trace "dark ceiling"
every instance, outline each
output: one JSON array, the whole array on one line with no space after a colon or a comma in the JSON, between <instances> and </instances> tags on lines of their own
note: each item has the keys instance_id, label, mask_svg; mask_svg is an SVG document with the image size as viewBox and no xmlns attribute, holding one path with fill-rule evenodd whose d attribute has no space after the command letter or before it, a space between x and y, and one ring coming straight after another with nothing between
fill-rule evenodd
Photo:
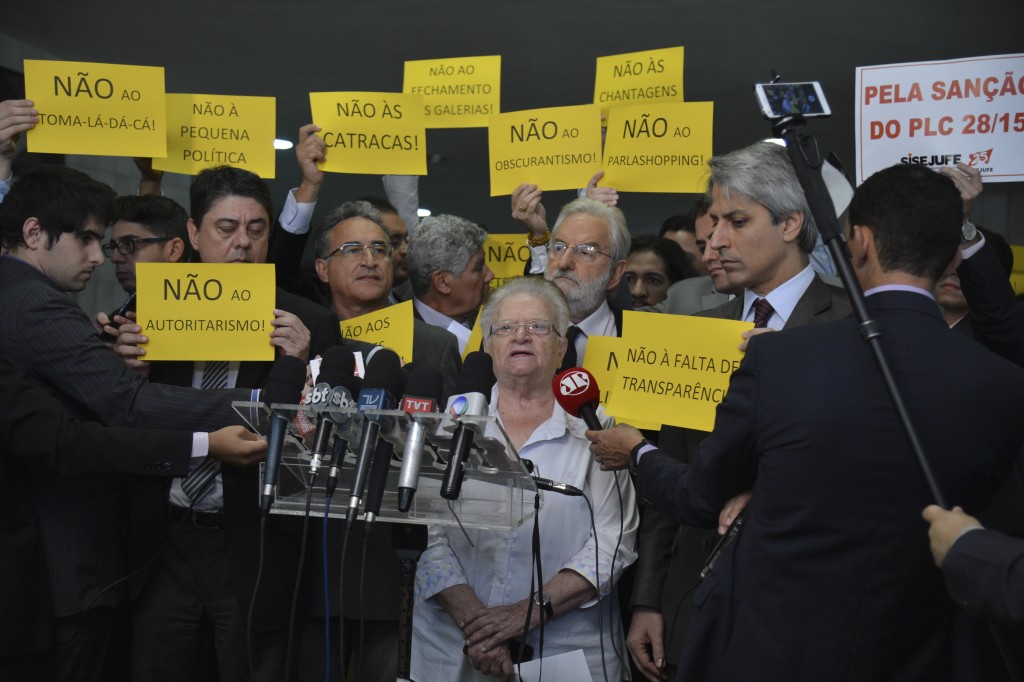
<instances>
[{"instance_id":1,"label":"dark ceiling","mask_svg":"<svg viewBox=\"0 0 1024 682\"><path fill-rule=\"evenodd\" d=\"M822 145L833 148L851 170L854 164L854 70L856 66L1024 51L1024 5L1018 0L863 0L855 4L788 0L487 1L446 0L306 1L297 2L180 0L163 4L117 1L100 3L54 0L43 4L6 2L0 32L61 59L165 66L168 92L277 96L278 136L294 139L298 127L309 120L309 91L348 90L401 91L404 60L501 54L503 111L592 102L595 59L599 56L681 45L685 47L684 99L715 103L714 151L723 152L752 142L770 132L755 106L750 86L776 70L788 80L821 80L832 103L833 118L813 125ZM493 231L515 231L507 197L490 198L485 129L429 130L427 151L442 158L421 181L421 204L434 211L460 214L485 224ZM686 210L691 196L631 194L621 201L634 233L651 232L668 215ZM381 192L376 177L333 175L320 203L320 213L349 197ZM279 152L275 198L297 183L298 175L291 152ZM1017 196L1018 184L990 188L992 198ZM554 211L573 194L559 191L544 202Z\"/></svg>"}]
</instances>

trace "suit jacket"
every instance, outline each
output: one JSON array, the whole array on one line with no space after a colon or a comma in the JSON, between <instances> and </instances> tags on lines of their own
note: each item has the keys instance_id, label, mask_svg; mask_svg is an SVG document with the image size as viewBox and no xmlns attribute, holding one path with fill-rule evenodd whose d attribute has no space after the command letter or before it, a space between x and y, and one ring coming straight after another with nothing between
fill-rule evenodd
<instances>
[{"instance_id":1,"label":"suit jacket","mask_svg":"<svg viewBox=\"0 0 1024 682\"><path fill-rule=\"evenodd\" d=\"M993 248L987 244L970 258L963 261L957 270L962 291L968 303L970 311L969 317L974 338L993 351L1024 367L1024 307L1015 299L1013 290L1000 264Z\"/></svg>"},{"instance_id":2,"label":"suit jacket","mask_svg":"<svg viewBox=\"0 0 1024 682\"><path fill-rule=\"evenodd\" d=\"M1024 624L1024 539L1012 537L988 529L967 532L955 542L947 554L942 566L946 586L950 596L972 614L1009 623Z\"/></svg>"},{"instance_id":3,"label":"suit jacket","mask_svg":"<svg viewBox=\"0 0 1024 682\"><path fill-rule=\"evenodd\" d=\"M249 390L203 392L155 385L134 374L117 355L101 343L89 317L45 274L15 257L3 256L0 262L0 350L9 362L46 387L74 417L113 425L192 430L211 430L240 421L230 406L232 400L249 400ZM33 517L40 528L54 615L62 617L78 613L93 603L100 590L128 574L125 534L127 510L127 483L120 479L83 477L73 479L46 472L27 472L25 481L0 480L0 499L14 494L13 489L23 485L33 499ZM117 605L128 595L123 586L108 590L94 602L99 605Z\"/></svg>"},{"instance_id":4,"label":"suit jacket","mask_svg":"<svg viewBox=\"0 0 1024 682\"><path fill-rule=\"evenodd\" d=\"M719 293L714 290L710 276L688 278L677 282L669 287L666 299L652 307L654 311L674 314L689 315L695 314L701 311L714 309L730 300L728 295Z\"/></svg>"},{"instance_id":5,"label":"suit jacket","mask_svg":"<svg viewBox=\"0 0 1024 682\"><path fill-rule=\"evenodd\" d=\"M839 322L761 336L752 341L717 412L715 431L702 443L690 466L656 451L643 456L638 469L638 491L665 512L690 525L713 527L723 503L738 492L754 488L744 527L694 595L698 609L684 649L679 677L706 680L938 680L999 679L998 671L985 668L999 658L978 639L944 593L941 574L933 564L919 513L932 499L872 356L852 318ZM869 296L868 306L883 331L881 343L934 473L947 498L970 509L983 508L999 486L1024 441L1024 406L1016 398L1024 388L1024 371L948 331L935 301L916 293L894 291Z\"/></svg>"},{"instance_id":6,"label":"suit jacket","mask_svg":"<svg viewBox=\"0 0 1024 682\"><path fill-rule=\"evenodd\" d=\"M0 481L5 482L4 493L0 498L0 614L0 657L23 655L44 649L49 643L50 595L38 526L34 520L30 482L25 470L31 468L40 479L50 475L95 475L99 474L182 475L188 471L192 442L191 434L186 432L127 429L104 426L94 422L81 422L71 417L59 402L0 355L0 384L5 388L0 394Z\"/></svg>"},{"instance_id":7,"label":"suit jacket","mask_svg":"<svg viewBox=\"0 0 1024 682\"><path fill-rule=\"evenodd\" d=\"M631 604L661 611L665 620L666 657L674 665L678 661L693 612L692 601L687 598L696 583L709 552L716 539L716 531L695 528L682 524L655 510L647 509L639 542L639 556ZM844 290L829 285L816 275L788 319L785 328L789 329L843 319L851 314L851 308ZM707 436L707 432L663 426L659 439L659 448L684 462L689 463L701 440ZM700 316L739 320L743 313L743 297L738 296L719 306L696 314ZM674 312L679 301L670 298L668 312Z\"/></svg>"}]
</instances>

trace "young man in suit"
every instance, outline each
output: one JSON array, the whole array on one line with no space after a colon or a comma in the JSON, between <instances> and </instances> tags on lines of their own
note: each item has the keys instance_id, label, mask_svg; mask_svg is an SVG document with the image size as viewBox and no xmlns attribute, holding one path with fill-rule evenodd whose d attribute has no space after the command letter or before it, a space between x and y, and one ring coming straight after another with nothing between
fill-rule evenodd
<instances>
[{"instance_id":1,"label":"young man in suit","mask_svg":"<svg viewBox=\"0 0 1024 682\"><path fill-rule=\"evenodd\" d=\"M596 458L605 466L636 465L638 493L676 520L713 529L727 499L753 488L743 527L693 596L697 607L680 662L680 679L927 679L931 680L1000 679L998 654L946 597L920 527L920 511L932 498L871 353L853 318L764 336L752 341L717 412L715 428L688 465L643 444L637 431L621 426L605 432L588 432ZM849 210L851 263L882 333L881 343L937 481L951 502L982 509L1003 481L1024 440L1024 406L1012 398L1024 390L1024 372L947 329L932 293L936 280L953 259L961 239L961 197L952 181L924 167L896 166L875 174L857 189ZM717 194L712 211L721 218L732 213L735 203Z\"/></svg>"},{"instance_id":2,"label":"young man in suit","mask_svg":"<svg viewBox=\"0 0 1024 682\"><path fill-rule=\"evenodd\" d=\"M47 386L77 418L98 420L109 425L208 431L241 421L231 407L231 401L259 399L251 389L202 392L150 384L134 373L101 341L90 319L66 294L83 289L104 257L100 245L108 225L115 217L115 194L110 188L77 171L62 167L39 167L21 177L0 206L0 233L6 253L0 260L0 350L12 365ZM50 603L37 605L53 616L54 643L44 658L48 669L38 671L38 679L103 679L110 633L123 612L128 596L127 584L118 581L128 574L127 511L124 482L108 478L71 478L35 471L25 473L22 491L32 496L50 590ZM0 496L7 497L14 482L4 478Z\"/></svg>"}]
</instances>

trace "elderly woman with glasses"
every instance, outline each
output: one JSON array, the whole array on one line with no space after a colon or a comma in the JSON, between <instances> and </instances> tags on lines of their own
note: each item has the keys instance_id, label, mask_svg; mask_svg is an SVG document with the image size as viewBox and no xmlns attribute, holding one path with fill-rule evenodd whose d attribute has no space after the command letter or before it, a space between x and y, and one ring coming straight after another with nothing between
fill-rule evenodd
<instances>
[{"instance_id":1,"label":"elderly woman with glasses","mask_svg":"<svg viewBox=\"0 0 1024 682\"><path fill-rule=\"evenodd\" d=\"M498 419L520 456L535 463L539 475L580 488L585 497L569 497L546 491L539 519L540 553L544 584L531 588L533 523L526 523L514 532L471 530L435 526L418 567L412 669L414 680L474 680L513 675L513 654L525 629L531 630L526 642L539 656L539 630L543 619L543 655L548 656L582 649L593 679L621 680L624 672L616 652L624 652L613 585L623 569L635 560L634 543L638 520L633 487L628 475L601 471L590 454L583 421L567 414L555 401L551 381L566 349L569 312L565 297L556 286L538 277L514 278L492 293L482 309L481 326L485 333L484 350L492 357L496 382L490 397L489 413ZM593 506L594 532L588 504Z\"/></svg>"}]
</instances>

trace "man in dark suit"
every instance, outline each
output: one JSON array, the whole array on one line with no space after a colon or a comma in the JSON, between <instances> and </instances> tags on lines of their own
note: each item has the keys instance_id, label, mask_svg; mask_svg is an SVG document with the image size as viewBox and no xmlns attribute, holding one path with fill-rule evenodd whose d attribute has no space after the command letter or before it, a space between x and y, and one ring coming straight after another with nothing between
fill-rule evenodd
<instances>
[{"instance_id":1,"label":"man in dark suit","mask_svg":"<svg viewBox=\"0 0 1024 682\"><path fill-rule=\"evenodd\" d=\"M136 605L133 668L138 680L194 679L202 673L211 627L222 681L249 679L247 636L253 637L254 679L276 680L284 676L288 620L301 542L297 520L274 515L267 520L260 590L250 615L249 606L256 582L260 548L259 475L255 469L224 468L210 473L208 492L192 490L187 478L174 480L162 496L168 543L149 573ZM194 178L190 191L189 239L199 259L207 263L265 262L273 212L267 184L251 172L223 166L202 171ZM278 289L269 341L281 354L305 359L341 342L336 316L316 304ZM263 385L273 362L215 362L156 362L150 370L150 381L209 389L211 376L220 375L220 385ZM137 325L123 325L118 347L122 353L143 357L146 338ZM151 543L156 550L165 537L154 533Z\"/></svg>"},{"instance_id":2,"label":"man in dark suit","mask_svg":"<svg viewBox=\"0 0 1024 682\"><path fill-rule=\"evenodd\" d=\"M42 607L50 602L46 573L25 470L43 467L65 476L127 475L150 476L185 475L192 459L194 434L183 431L126 429L76 419L41 386L0 356L0 432L0 481L5 482L0 500L0 614L0 680L36 679L43 668L43 652L51 643L50 610ZM237 424L209 435L209 455L244 466L257 460L266 448L266 442Z\"/></svg>"},{"instance_id":3,"label":"man in dark suit","mask_svg":"<svg viewBox=\"0 0 1024 682\"><path fill-rule=\"evenodd\" d=\"M89 318L65 293L82 290L103 258L100 243L114 215L114 191L79 172L61 167L41 167L23 175L0 207L0 235L8 253L0 258L0 351L15 366L47 387L75 417L134 427L210 430L241 422L230 402L255 399L251 388L204 393L150 384L134 373L101 342ZM106 478L69 478L27 471L23 479L39 529L51 598L50 606L54 620L55 644L45 655L48 671L39 671L39 679L100 679L109 635L127 598L127 585L117 582L129 572L125 539L127 508L124 482ZM10 495L6 478L2 498Z\"/></svg>"},{"instance_id":4,"label":"man in dark suit","mask_svg":"<svg viewBox=\"0 0 1024 682\"><path fill-rule=\"evenodd\" d=\"M596 458L607 466L636 463L638 493L663 511L692 526L714 527L724 503L739 492L754 488L743 528L694 595L697 608L680 664L680 679L723 680L747 679L828 680L924 679L933 680L999 679L998 657L946 597L920 530L920 510L931 497L871 353L853 318L760 337L752 342L717 413L715 430L702 444L689 466L643 444L637 432L626 427L590 433ZM857 190L849 211L851 261L882 333L881 342L940 487L952 502L982 509L1000 485L1024 439L1024 409L1015 398L1024 388L1024 372L948 330L930 292L960 242L960 196L950 181L926 168L898 166L876 173ZM723 202L716 196L714 211L723 217Z\"/></svg>"},{"instance_id":5,"label":"man in dark suit","mask_svg":"<svg viewBox=\"0 0 1024 682\"><path fill-rule=\"evenodd\" d=\"M698 225L697 240L704 247L703 258L716 291L736 293L733 299L709 310L688 311L704 317L760 322L759 327L743 336L843 319L851 310L844 291L826 284L811 269L809 254L817 240L817 230L785 150L777 145L764 142L710 159L709 195L717 201L710 213L711 223ZM633 614L627 642L635 661L648 678L657 680L663 667L671 673L677 664L693 609L687 597L695 584L716 536L714 531L687 526L656 510L646 510L639 543L639 558L631 603ZM661 450L688 464L706 432L666 426L658 436ZM771 305L771 313L758 321L754 303L762 297ZM676 307L681 302L670 297L663 312L682 314Z\"/></svg>"},{"instance_id":6,"label":"man in dark suit","mask_svg":"<svg viewBox=\"0 0 1024 682\"><path fill-rule=\"evenodd\" d=\"M360 660L364 667L355 672L357 679L373 682L394 679L398 645L398 624L400 601L398 562L388 528L381 529L364 538L365 525L359 521L352 534L343 572L348 577L364 575L366 580L344 579L341 600L347 642L353 643L342 652L340 661ZM376 208L364 200L344 203L328 215L314 241L316 274L329 289L331 309L343 320L389 307L393 268L391 235ZM444 397L452 392L462 363L457 339L451 332L413 318L413 364L435 366L442 376ZM340 563L340 551L343 540L342 529L339 523L331 529L334 533L329 540L332 563ZM323 633L323 597L313 599L314 633ZM337 631L338 604L335 598L330 615L334 623L332 630ZM304 673L311 678L323 679L323 671ZM366 647L358 656L354 654L358 640ZM323 656L303 664L322 664ZM367 543L363 552L352 551L350 547L363 547Z\"/></svg>"},{"instance_id":7,"label":"man in dark suit","mask_svg":"<svg viewBox=\"0 0 1024 682\"><path fill-rule=\"evenodd\" d=\"M389 296L393 281L393 267L391 239L380 212L366 201L346 202L331 212L324 221L324 227L317 234L314 246L316 258L315 265L317 276L328 288L330 295L329 306L340 319L348 319L384 309L390 305ZM417 319L413 319L413 364L435 366L442 375L445 398L452 390L461 365L458 342L454 334Z\"/></svg>"}]
</instances>

